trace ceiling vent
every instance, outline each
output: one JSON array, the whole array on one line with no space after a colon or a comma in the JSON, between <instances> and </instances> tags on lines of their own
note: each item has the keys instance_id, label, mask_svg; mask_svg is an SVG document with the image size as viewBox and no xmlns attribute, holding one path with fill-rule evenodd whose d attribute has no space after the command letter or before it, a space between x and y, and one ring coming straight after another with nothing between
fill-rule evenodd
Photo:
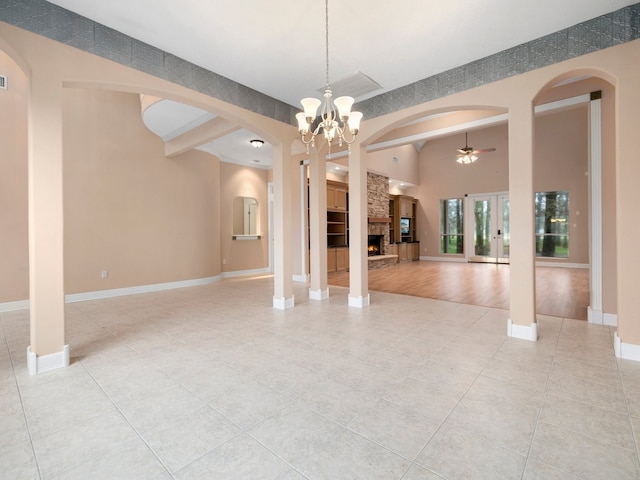
<instances>
[{"instance_id":1,"label":"ceiling vent","mask_svg":"<svg viewBox=\"0 0 640 480\"><path fill-rule=\"evenodd\" d=\"M7 89L7 77L3 75L0 75L0 89Z\"/></svg>"},{"instance_id":2,"label":"ceiling vent","mask_svg":"<svg viewBox=\"0 0 640 480\"><path fill-rule=\"evenodd\" d=\"M357 99L358 98L382 88L379 84L366 75L361 72L357 72L357 73L341 79L330 84L333 95L333 97L338 97L344 95L348 95ZM326 87L316 89L320 93L323 95Z\"/></svg>"}]
</instances>

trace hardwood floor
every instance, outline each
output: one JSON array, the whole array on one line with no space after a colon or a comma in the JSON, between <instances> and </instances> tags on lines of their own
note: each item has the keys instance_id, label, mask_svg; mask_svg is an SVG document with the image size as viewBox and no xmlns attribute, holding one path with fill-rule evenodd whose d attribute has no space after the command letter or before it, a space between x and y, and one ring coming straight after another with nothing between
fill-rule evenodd
<instances>
[{"instance_id":1,"label":"hardwood floor","mask_svg":"<svg viewBox=\"0 0 640 480\"><path fill-rule=\"evenodd\" d=\"M369 290L403 294L482 306L509 309L509 265L423 261L417 261L392 265L385 268L369 270ZM589 301L589 269L536 267L536 309L539 314L586 320ZM328 275L328 285L349 286L349 272Z\"/></svg>"}]
</instances>

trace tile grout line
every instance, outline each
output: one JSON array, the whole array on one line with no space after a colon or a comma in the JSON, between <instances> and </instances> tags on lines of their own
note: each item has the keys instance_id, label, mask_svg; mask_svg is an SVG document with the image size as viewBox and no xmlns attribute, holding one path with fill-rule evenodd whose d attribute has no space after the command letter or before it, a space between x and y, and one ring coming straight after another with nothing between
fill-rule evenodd
<instances>
[{"instance_id":1,"label":"tile grout line","mask_svg":"<svg viewBox=\"0 0 640 480\"><path fill-rule=\"evenodd\" d=\"M22 413L27 431L35 465L39 478L42 479L42 475L36 453L31 432L31 430L24 406L23 395L17 377L15 369L15 363L8 344L4 326L4 320L0 318L0 324L2 328L2 333L5 340L5 343L11 364L14 380L18 393Z\"/></svg>"},{"instance_id":2,"label":"tile grout line","mask_svg":"<svg viewBox=\"0 0 640 480\"><path fill-rule=\"evenodd\" d=\"M83 370L88 374L93 381L109 400L119 414L131 428L149 450L156 458L170 476L174 479L175 478L171 471L165 463L160 458L155 451L149 444L146 440L140 433L131 423L129 419L121 410L113 399L105 390L102 386L96 379L90 371L89 371L81 360L79 362L82 366Z\"/></svg>"},{"instance_id":3,"label":"tile grout line","mask_svg":"<svg viewBox=\"0 0 640 480\"><path fill-rule=\"evenodd\" d=\"M542 412L547 395L550 379L552 373L559 341L564 323L564 318L562 318L561 323L555 343L553 358L551 362L551 367L548 372L543 395L536 417L534 427L528 449L525 458L525 462L521 478L521 480L524 480L524 476L531 457L531 451Z\"/></svg>"},{"instance_id":4,"label":"tile grout line","mask_svg":"<svg viewBox=\"0 0 640 480\"><path fill-rule=\"evenodd\" d=\"M627 410L627 415L629 420L631 431L634 441L636 449L636 461L640 471L640 439L639 437L640 433L638 433L634 427L626 389L625 384L620 366L621 359L616 362L618 369L618 373L622 386L623 393L625 401L625 405Z\"/></svg>"}]
</instances>

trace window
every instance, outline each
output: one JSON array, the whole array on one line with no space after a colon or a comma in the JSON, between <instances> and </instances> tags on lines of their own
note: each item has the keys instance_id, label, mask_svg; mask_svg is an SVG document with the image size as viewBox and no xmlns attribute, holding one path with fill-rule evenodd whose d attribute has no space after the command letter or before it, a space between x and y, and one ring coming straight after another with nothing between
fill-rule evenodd
<instances>
[{"instance_id":1,"label":"window","mask_svg":"<svg viewBox=\"0 0 640 480\"><path fill-rule=\"evenodd\" d=\"M553 191L551 192L539 192L535 194L535 210L536 256L543 257L551 257L568 258L569 254L569 191Z\"/></svg>"},{"instance_id":2,"label":"window","mask_svg":"<svg viewBox=\"0 0 640 480\"><path fill-rule=\"evenodd\" d=\"M440 201L440 224L441 242L440 253L456 254L460 254L464 253L463 218L463 198L455 199L444 199Z\"/></svg>"}]
</instances>

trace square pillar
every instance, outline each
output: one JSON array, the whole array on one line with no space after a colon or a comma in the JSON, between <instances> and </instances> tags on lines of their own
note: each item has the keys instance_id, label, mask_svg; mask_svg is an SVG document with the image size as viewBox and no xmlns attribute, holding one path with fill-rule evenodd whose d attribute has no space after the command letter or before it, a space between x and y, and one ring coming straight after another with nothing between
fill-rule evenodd
<instances>
[{"instance_id":1,"label":"square pillar","mask_svg":"<svg viewBox=\"0 0 640 480\"><path fill-rule=\"evenodd\" d=\"M510 316L507 327L507 334L511 337L535 341L538 337L535 306L535 219L533 181L534 121L534 112L532 102L524 100L515 105L509 105L509 184L510 218Z\"/></svg>"},{"instance_id":2,"label":"square pillar","mask_svg":"<svg viewBox=\"0 0 640 480\"><path fill-rule=\"evenodd\" d=\"M349 158L349 264L350 270L349 275L350 281L349 306L361 308L370 305L370 296L368 291L367 230L367 183L366 148L355 142L351 147L351 152Z\"/></svg>"},{"instance_id":3,"label":"square pillar","mask_svg":"<svg viewBox=\"0 0 640 480\"><path fill-rule=\"evenodd\" d=\"M64 236L63 221L63 165L62 142L62 101L63 91L62 82L46 72L36 71L31 74L28 119L29 260L30 320L30 345L27 349L27 362L31 375L69 365L69 347L65 343L65 311L63 241Z\"/></svg>"},{"instance_id":4,"label":"square pillar","mask_svg":"<svg viewBox=\"0 0 640 480\"><path fill-rule=\"evenodd\" d=\"M291 167L290 162L291 158L290 143L273 145L273 178L274 230L273 234L274 242L274 286L273 307L282 310L294 307L294 299L292 283L291 232L292 225L291 192Z\"/></svg>"},{"instance_id":5,"label":"square pillar","mask_svg":"<svg viewBox=\"0 0 640 480\"><path fill-rule=\"evenodd\" d=\"M310 153L309 203L310 267L310 280L309 299L321 300L329 297L327 273L327 219L326 164L316 148L311 148Z\"/></svg>"}]
</instances>

